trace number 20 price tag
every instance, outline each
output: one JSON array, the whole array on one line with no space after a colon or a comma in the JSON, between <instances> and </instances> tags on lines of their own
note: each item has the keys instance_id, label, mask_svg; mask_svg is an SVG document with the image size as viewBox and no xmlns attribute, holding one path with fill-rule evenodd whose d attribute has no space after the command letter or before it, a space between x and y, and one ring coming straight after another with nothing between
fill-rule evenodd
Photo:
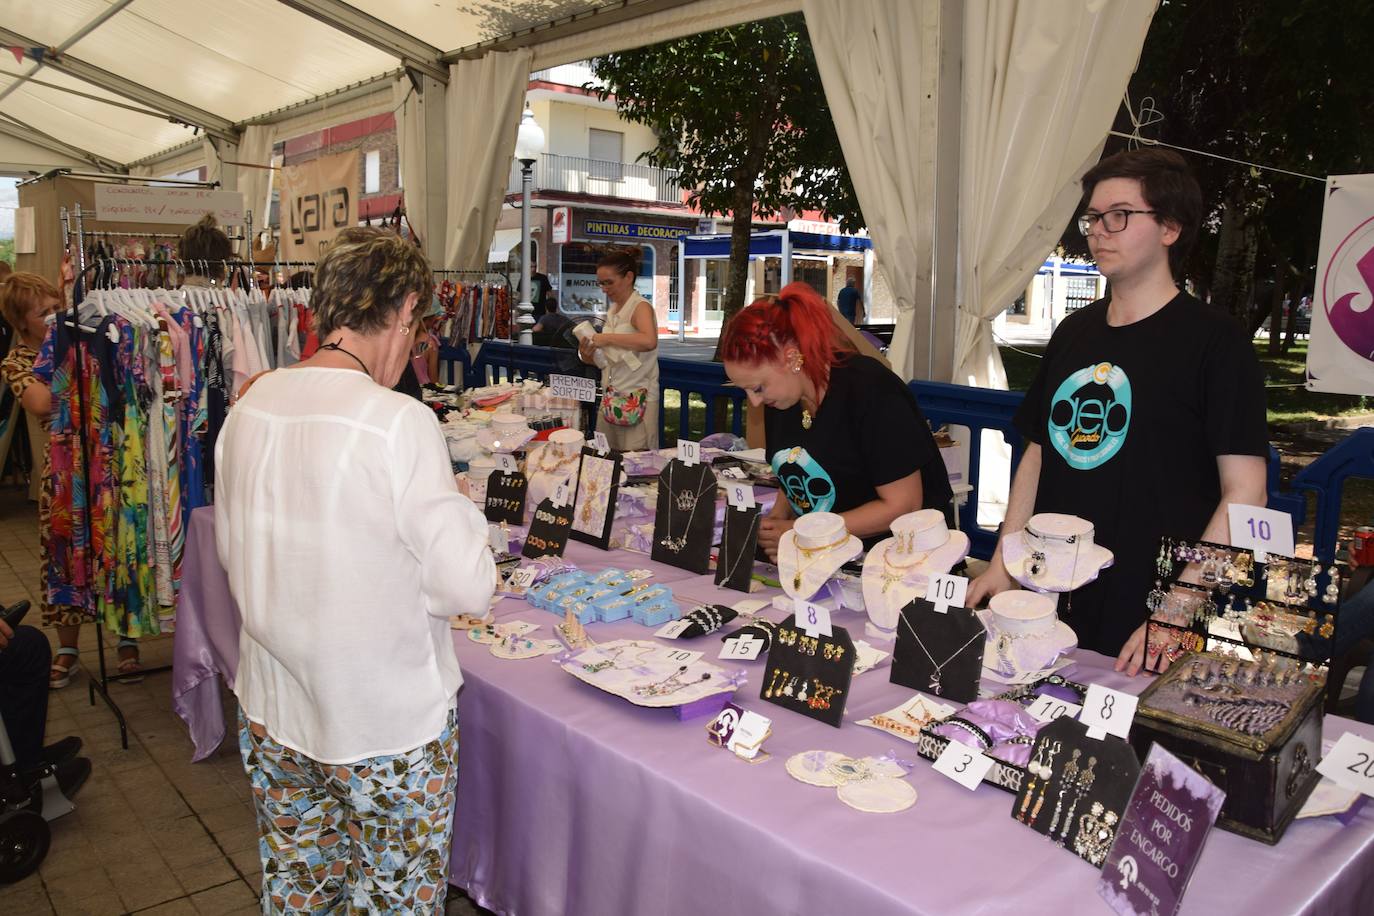
<instances>
[{"instance_id":1,"label":"number 20 price tag","mask_svg":"<svg viewBox=\"0 0 1374 916\"><path fill-rule=\"evenodd\" d=\"M964 607L969 580L965 577L946 574L939 574L930 577L925 598L934 605L934 610L939 613L947 613L950 606Z\"/></svg>"},{"instance_id":2,"label":"number 20 price tag","mask_svg":"<svg viewBox=\"0 0 1374 916\"><path fill-rule=\"evenodd\" d=\"M956 741L951 740L934 764L934 769L969 790L975 790L983 780L994 762L992 758L973 748L968 747Z\"/></svg>"},{"instance_id":3,"label":"number 20 price tag","mask_svg":"<svg viewBox=\"0 0 1374 916\"><path fill-rule=\"evenodd\" d=\"M1089 736L1100 739L1108 733L1127 740L1138 701L1138 697L1095 684L1089 684L1083 706L1078 717L1080 722L1087 726Z\"/></svg>"},{"instance_id":4,"label":"number 20 price tag","mask_svg":"<svg viewBox=\"0 0 1374 916\"><path fill-rule=\"evenodd\" d=\"M1317 771L1344 788L1374 797L1374 742L1352 733L1344 733L1330 751L1316 767Z\"/></svg>"}]
</instances>

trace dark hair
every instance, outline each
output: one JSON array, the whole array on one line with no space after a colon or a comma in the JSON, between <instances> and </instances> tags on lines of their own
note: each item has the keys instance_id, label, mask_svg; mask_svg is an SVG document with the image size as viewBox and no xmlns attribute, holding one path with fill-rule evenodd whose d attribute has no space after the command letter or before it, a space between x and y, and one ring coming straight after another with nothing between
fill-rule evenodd
<instances>
[{"instance_id":1,"label":"dark hair","mask_svg":"<svg viewBox=\"0 0 1374 916\"><path fill-rule=\"evenodd\" d=\"M604 252L596 264L597 268L608 267L615 269L622 276L628 273L634 274L637 280L640 272L640 254L636 249L614 248Z\"/></svg>"},{"instance_id":2,"label":"dark hair","mask_svg":"<svg viewBox=\"0 0 1374 916\"><path fill-rule=\"evenodd\" d=\"M350 227L340 231L316 266L312 296L316 332L321 340L341 326L365 334L380 332L390 322L392 313L399 310L408 294L418 293L417 320L428 307L433 291L433 280L429 263L417 247L386 228Z\"/></svg>"},{"instance_id":3,"label":"dark hair","mask_svg":"<svg viewBox=\"0 0 1374 916\"><path fill-rule=\"evenodd\" d=\"M215 216L208 211L197 223L186 230L181 237L177 257L187 262L187 273L204 276L223 276L224 270L223 264L205 264L197 262L221 262L233 259L231 242L223 231L219 229Z\"/></svg>"},{"instance_id":4,"label":"dark hair","mask_svg":"<svg viewBox=\"0 0 1374 916\"><path fill-rule=\"evenodd\" d=\"M787 346L795 346L802 355L802 371L818 387L825 385L831 368L854 352L853 346L834 322L831 308L809 284L799 281L788 284L777 296L762 297L737 313L726 327L719 345L721 362L741 362L754 365L779 359Z\"/></svg>"},{"instance_id":5,"label":"dark hair","mask_svg":"<svg viewBox=\"0 0 1374 916\"><path fill-rule=\"evenodd\" d=\"M549 314L556 314L558 311L558 301L550 292L545 298L542 304L544 313Z\"/></svg>"},{"instance_id":6,"label":"dark hair","mask_svg":"<svg viewBox=\"0 0 1374 916\"><path fill-rule=\"evenodd\" d=\"M1179 237L1169 248L1168 255L1171 271L1176 280L1183 280L1183 267L1198 237L1203 213L1201 189L1183 157L1174 151L1160 148L1142 148L1118 153L1103 160L1085 173L1082 179L1083 199L1081 206L1086 206L1098 182L1114 178L1125 178L1139 181L1145 204L1156 211L1156 219L1162 223L1169 222L1178 227Z\"/></svg>"}]
</instances>

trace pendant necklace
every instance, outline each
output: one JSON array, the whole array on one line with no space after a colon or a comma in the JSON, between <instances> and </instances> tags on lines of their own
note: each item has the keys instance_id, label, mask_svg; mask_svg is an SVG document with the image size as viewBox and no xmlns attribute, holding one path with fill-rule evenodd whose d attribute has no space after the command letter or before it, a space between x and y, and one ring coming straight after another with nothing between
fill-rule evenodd
<instances>
[{"instance_id":1,"label":"pendant necklace","mask_svg":"<svg viewBox=\"0 0 1374 916\"><path fill-rule=\"evenodd\" d=\"M849 540L850 535L846 532L837 540L829 544L818 547L810 548L804 547L797 543L795 534L792 542L796 557L796 567L793 579L794 591L800 589L803 576L806 570L815 563L815 557L844 544ZM801 562L803 556L807 559L806 563Z\"/></svg>"},{"instance_id":2,"label":"pendant necklace","mask_svg":"<svg viewBox=\"0 0 1374 916\"><path fill-rule=\"evenodd\" d=\"M813 416L810 410L804 407L803 406L801 417L802 415L802 421L801 419L803 429L808 430L812 427Z\"/></svg>"},{"instance_id":3,"label":"pendant necklace","mask_svg":"<svg viewBox=\"0 0 1374 916\"><path fill-rule=\"evenodd\" d=\"M941 683L942 669L956 658L966 649L980 639L984 638L986 634L982 632L977 633L942 662L937 663L905 615L899 615L900 619L906 624L908 630L913 636L933 667L929 682L930 689L937 695L942 695Z\"/></svg>"},{"instance_id":4,"label":"pendant necklace","mask_svg":"<svg viewBox=\"0 0 1374 916\"><path fill-rule=\"evenodd\" d=\"M666 527L668 532L657 542L672 553L679 553L686 545L694 516L708 487L714 488L714 484L707 481L703 473L702 488L694 493L689 489L684 488L681 492L675 492L673 480L676 465L670 465L668 485L670 503ZM681 536L673 536L673 506L682 512L689 512Z\"/></svg>"},{"instance_id":5,"label":"pendant necklace","mask_svg":"<svg viewBox=\"0 0 1374 916\"><path fill-rule=\"evenodd\" d=\"M364 362L355 354L344 348L337 341L328 343L319 346L317 350L332 350L343 354L351 358L357 363L364 373L370 377L370 372Z\"/></svg>"},{"instance_id":6,"label":"pendant necklace","mask_svg":"<svg viewBox=\"0 0 1374 916\"><path fill-rule=\"evenodd\" d=\"M755 528L759 523L761 513L756 512L750 522L749 527L744 530L744 547L736 557L733 563L720 582L729 582L733 577L747 551L749 540ZM723 558L729 558L728 536L730 527L727 521L723 528L721 550Z\"/></svg>"}]
</instances>

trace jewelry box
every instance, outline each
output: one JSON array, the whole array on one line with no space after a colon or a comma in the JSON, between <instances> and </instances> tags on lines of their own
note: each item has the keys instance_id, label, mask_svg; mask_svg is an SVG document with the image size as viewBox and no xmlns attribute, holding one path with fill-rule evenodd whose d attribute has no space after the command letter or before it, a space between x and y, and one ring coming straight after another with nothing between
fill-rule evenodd
<instances>
[{"instance_id":1,"label":"jewelry box","mask_svg":"<svg viewBox=\"0 0 1374 916\"><path fill-rule=\"evenodd\" d=\"M1272 844L1277 843L1319 780L1314 768L1320 758L1325 671L1273 653L1264 653L1260 661L1247 662L1216 651L1185 656L1141 693L1129 740L1143 758L1152 743L1158 743L1227 792L1218 822L1221 828Z\"/></svg>"}]
</instances>

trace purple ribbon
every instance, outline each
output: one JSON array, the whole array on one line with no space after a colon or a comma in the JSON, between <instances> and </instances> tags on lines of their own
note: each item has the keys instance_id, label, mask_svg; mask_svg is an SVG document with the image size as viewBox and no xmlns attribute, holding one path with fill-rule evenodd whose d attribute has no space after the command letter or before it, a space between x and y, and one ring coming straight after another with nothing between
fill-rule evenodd
<instances>
[{"instance_id":1,"label":"purple ribbon","mask_svg":"<svg viewBox=\"0 0 1374 916\"><path fill-rule=\"evenodd\" d=\"M915 767L915 762L898 757L895 750L889 749L886 753L874 759L881 762L894 764L901 767L909 772Z\"/></svg>"},{"instance_id":2,"label":"purple ribbon","mask_svg":"<svg viewBox=\"0 0 1374 916\"><path fill-rule=\"evenodd\" d=\"M563 666L576 660L577 653L570 650L565 649L553 657L554 663Z\"/></svg>"},{"instance_id":3,"label":"purple ribbon","mask_svg":"<svg viewBox=\"0 0 1374 916\"><path fill-rule=\"evenodd\" d=\"M737 689L747 683L748 677L748 670L741 668L726 676L725 683L732 689Z\"/></svg>"},{"instance_id":4,"label":"purple ribbon","mask_svg":"<svg viewBox=\"0 0 1374 916\"><path fill-rule=\"evenodd\" d=\"M819 771L823 769L827 766L827 761L826 752L822 751L813 751L804 755L803 760L807 767L814 771Z\"/></svg>"}]
</instances>

